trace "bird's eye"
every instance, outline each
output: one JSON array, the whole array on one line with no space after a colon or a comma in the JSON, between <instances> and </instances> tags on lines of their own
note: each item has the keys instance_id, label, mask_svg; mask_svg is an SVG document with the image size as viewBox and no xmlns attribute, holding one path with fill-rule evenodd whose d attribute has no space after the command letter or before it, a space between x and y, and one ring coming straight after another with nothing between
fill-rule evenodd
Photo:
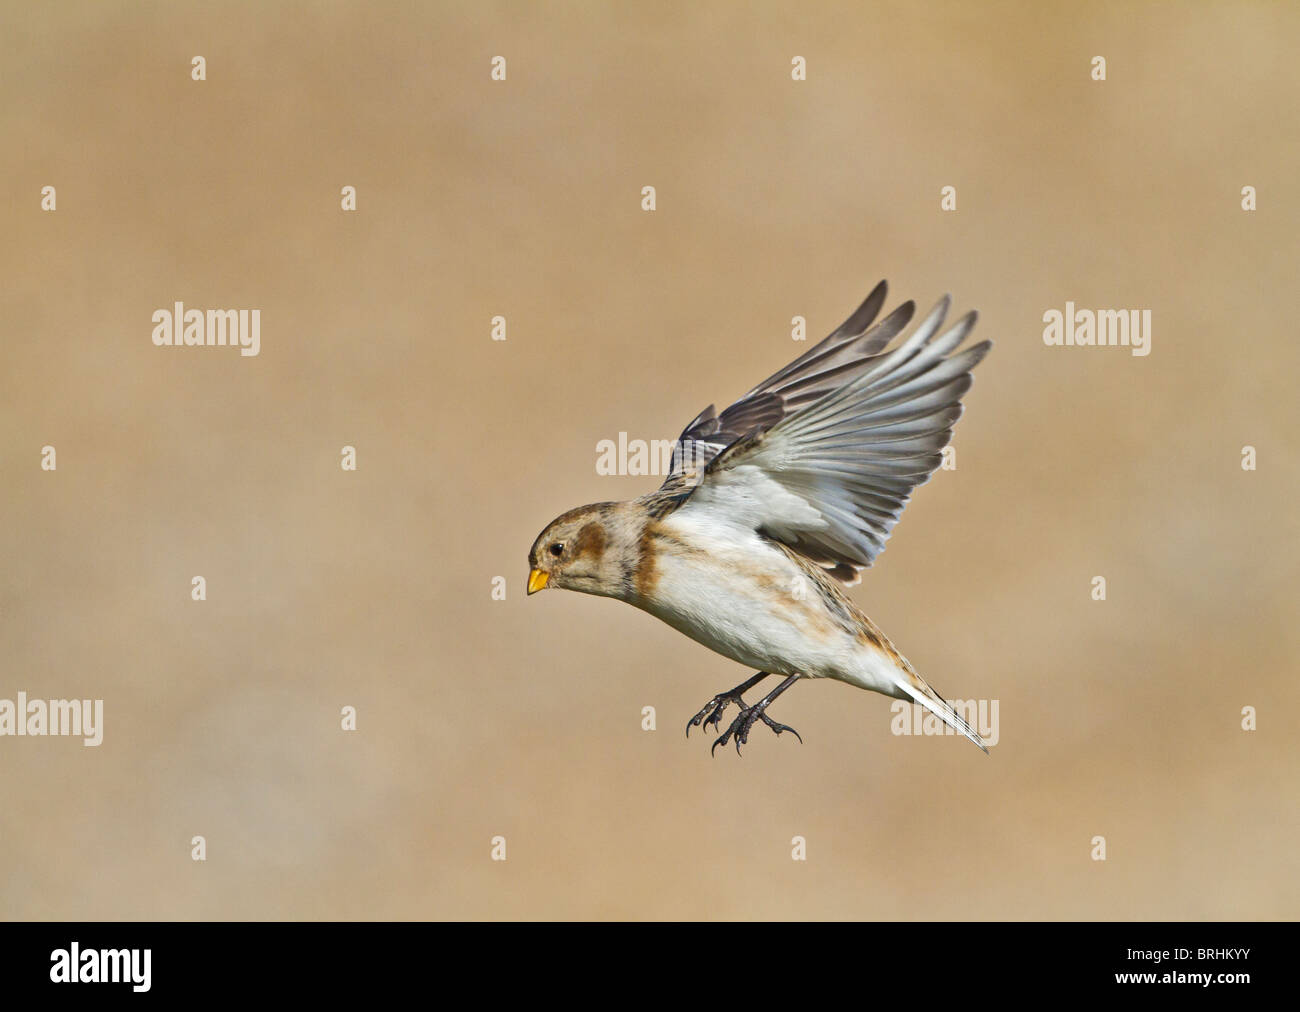
<instances>
[{"instance_id":1,"label":"bird's eye","mask_svg":"<svg viewBox=\"0 0 1300 1012\"><path fill-rule=\"evenodd\" d=\"M564 546L563 543L557 542L551 545L549 549L551 555L557 557L561 556L564 550Z\"/></svg>"}]
</instances>

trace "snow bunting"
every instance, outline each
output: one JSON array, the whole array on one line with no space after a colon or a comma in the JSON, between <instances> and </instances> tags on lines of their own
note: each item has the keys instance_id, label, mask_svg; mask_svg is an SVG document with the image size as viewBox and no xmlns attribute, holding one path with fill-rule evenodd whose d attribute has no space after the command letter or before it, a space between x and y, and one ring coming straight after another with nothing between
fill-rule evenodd
<instances>
[{"instance_id":1,"label":"snow bunting","mask_svg":"<svg viewBox=\"0 0 1300 1012\"><path fill-rule=\"evenodd\" d=\"M979 736L922 677L844 591L879 555L912 491L937 469L973 379L971 371L992 345L987 341L956 351L977 321L973 310L940 334L950 301L945 295L911 335L892 349L885 348L910 323L915 307L910 300L876 323L888 289L883 280L846 321L825 339L717 415L711 404L686 427L674 447L672 470L659 490L634 500L587 505L564 513L544 528L529 552L528 594L555 587L619 599L642 609L704 645L757 671L753 677L710 700L687 724L722 730L712 747L734 740L737 751L759 719L777 734L794 729L773 720L765 711L774 700L799 679L831 678L921 705L984 749ZM769 676L782 676L780 684L750 706L741 695ZM740 711L723 732L721 715L733 702Z\"/></svg>"}]
</instances>

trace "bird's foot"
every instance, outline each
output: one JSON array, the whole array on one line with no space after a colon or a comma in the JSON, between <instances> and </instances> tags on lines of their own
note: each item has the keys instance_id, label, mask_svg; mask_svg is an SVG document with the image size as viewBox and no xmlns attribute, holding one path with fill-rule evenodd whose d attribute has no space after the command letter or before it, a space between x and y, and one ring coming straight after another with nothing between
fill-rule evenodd
<instances>
[{"instance_id":1,"label":"bird's foot","mask_svg":"<svg viewBox=\"0 0 1300 1012\"><path fill-rule=\"evenodd\" d=\"M716 695L688 722L686 729L687 738L692 727L703 725L706 730L711 724L720 730L721 715L732 702L743 710L747 709L742 696L743 692L753 687L767 677L768 673L760 671L744 682L727 691Z\"/></svg>"},{"instance_id":2,"label":"bird's foot","mask_svg":"<svg viewBox=\"0 0 1300 1012\"><path fill-rule=\"evenodd\" d=\"M722 713L734 702L743 712L747 708L739 691L734 689L715 695L688 723L686 729L687 738L692 727L699 726L706 730L711 724L721 730L720 722Z\"/></svg>"},{"instance_id":3,"label":"bird's foot","mask_svg":"<svg viewBox=\"0 0 1300 1012\"><path fill-rule=\"evenodd\" d=\"M785 731L789 731L802 743L802 738L794 728L775 721L764 712L771 698L766 698L748 708L741 703L741 711L732 722L728 729L721 734L714 742L711 749L711 755L719 745L724 745L733 739L738 755L742 744L747 744L750 731L759 719L778 736Z\"/></svg>"}]
</instances>

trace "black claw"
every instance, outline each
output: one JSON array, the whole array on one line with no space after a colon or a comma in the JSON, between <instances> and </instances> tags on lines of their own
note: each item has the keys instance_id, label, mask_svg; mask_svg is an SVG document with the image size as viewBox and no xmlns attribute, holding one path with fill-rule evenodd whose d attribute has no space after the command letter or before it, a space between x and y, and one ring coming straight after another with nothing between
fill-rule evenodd
<instances>
[{"instance_id":1,"label":"black claw","mask_svg":"<svg viewBox=\"0 0 1300 1012\"><path fill-rule=\"evenodd\" d=\"M706 730L711 724L720 729L720 722L722 714L729 704L734 703L743 709L745 705L740 695L734 691L720 694L709 701L688 723L686 727L686 735L689 739L690 728L702 725L702 730Z\"/></svg>"},{"instance_id":2,"label":"black claw","mask_svg":"<svg viewBox=\"0 0 1300 1012\"><path fill-rule=\"evenodd\" d=\"M760 714L762 721L779 736L784 731L789 731L802 743L802 738L798 731L790 726L776 722L769 717L765 713Z\"/></svg>"},{"instance_id":3,"label":"black claw","mask_svg":"<svg viewBox=\"0 0 1300 1012\"><path fill-rule=\"evenodd\" d=\"M711 755L715 755L717 747L725 744L729 737L730 732L729 730L716 738L711 747Z\"/></svg>"}]
</instances>

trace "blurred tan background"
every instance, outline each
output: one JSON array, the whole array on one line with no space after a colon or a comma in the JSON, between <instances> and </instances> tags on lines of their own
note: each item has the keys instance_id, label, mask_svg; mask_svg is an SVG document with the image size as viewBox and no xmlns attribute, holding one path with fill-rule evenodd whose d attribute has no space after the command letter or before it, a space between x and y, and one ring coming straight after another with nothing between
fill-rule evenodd
<instances>
[{"instance_id":1,"label":"blurred tan background","mask_svg":"<svg viewBox=\"0 0 1300 1012\"><path fill-rule=\"evenodd\" d=\"M936 5L118 4L6 5L0 15L0 442L4 479L0 696L103 697L106 729L99 749L65 738L0 738L0 914L9 918L1293 918L1300 916L1297 715L1296 167L1300 164L1296 9L1292 4ZM789 320L806 315L811 342L835 327L879 278L926 308L945 290L994 342L957 431L958 466L919 490L884 555L853 594L928 679L948 697L998 699L1001 741L987 758L959 737L894 737L888 700L838 684L799 685L772 710L807 742L756 732L742 760L681 729L701 703L749 674L626 605L564 593L525 598L526 550L542 526L569 506L647 492L658 479L596 475L598 440L671 438L710 400L722 406L796 355ZM179 300L194 308L261 308L262 353L153 347L151 312ZM1152 309L1153 353L1043 346L1043 312L1077 306ZM342 706L358 707L358 731L339 730ZM39 469L42 445L57 447L58 472ZM1259 210L1241 211L1241 186L1257 186ZM958 211L939 211L943 185L957 187ZM339 210L342 186L358 188L358 211ZM640 211L643 185L657 186L658 211ZM207 862L190 861L191 836L207 838ZM1094 54L1108 58L1108 81L1089 79ZM208 579L208 601L190 601L192 576ZM1258 447L1258 471L1240 469L1244 444ZM641 731L641 707L657 707L658 731ZM57 187L57 212L39 210L44 185ZM489 80L494 55L508 58L508 80ZM1109 580L1107 602L1090 599L1093 575ZM351 444L360 469L342 472L339 448ZM506 863L489 860L496 834L508 838ZM794 55L808 59L807 82L790 80ZM496 314L508 317L506 342L488 336ZM807 862L790 860L793 836L807 838ZM206 57L207 81L190 80L192 56ZM1258 731L1239 728L1246 705L1258 708Z\"/></svg>"}]
</instances>

